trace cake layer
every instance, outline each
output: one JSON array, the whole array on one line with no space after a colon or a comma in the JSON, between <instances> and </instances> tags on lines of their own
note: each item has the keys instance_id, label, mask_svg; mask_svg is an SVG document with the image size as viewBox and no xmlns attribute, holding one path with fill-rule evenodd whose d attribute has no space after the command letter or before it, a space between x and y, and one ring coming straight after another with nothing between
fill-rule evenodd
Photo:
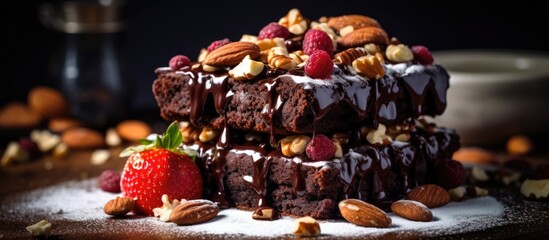
<instances>
[{"instance_id":1,"label":"cake layer","mask_svg":"<svg viewBox=\"0 0 549 240\"><path fill-rule=\"evenodd\" d=\"M345 130L357 125L375 125L379 123L390 125L423 115L435 116L443 113L446 106L446 92L449 86L449 77L445 69L439 65L402 64L384 64L386 75L378 80L368 80L358 75L349 66L335 65L332 77L327 80L312 79L304 74L302 67L287 72L277 69L266 70L256 80L246 81L236 81L225 72L210 73L186 67L178 71L172 71L168 68L160 68L156 70L157 78L153 85L153 91L163 118L170 120L189 120L196 126L211 125L215 128L229 127L238 129L276 134L327 132Z\"/></svg>"},{"instance_id":2,"label":"cake layer","mask_svg":"<svg viewBox=\"0 0 549 240\"><path fill-rule=\"evenodd\" d=\"M331 218L337 215L337 203L342 199L355 198L370 202L385 208L391 201L403 198L405 193L416 186L437 181L433 178L436 162L447 160L459 147L459 138L453 130L440 128L430 131L417 128L410 133L410 138L408 142L396 141L384 145L370 144L363 140L352 140L343 147L343 157L325 161L312 162L304 154L293 157L285 157L279 149L271 149L269 144L244 143L226 148L201 145L188 146L199 151L200 165L204 168L207 186L206 192L212 200L219 202L226 207L233 205L243 209L253 209L259 207L273 207L283 214L300 216L307 215L317 218Z\"/></svg>"}]
</instances>

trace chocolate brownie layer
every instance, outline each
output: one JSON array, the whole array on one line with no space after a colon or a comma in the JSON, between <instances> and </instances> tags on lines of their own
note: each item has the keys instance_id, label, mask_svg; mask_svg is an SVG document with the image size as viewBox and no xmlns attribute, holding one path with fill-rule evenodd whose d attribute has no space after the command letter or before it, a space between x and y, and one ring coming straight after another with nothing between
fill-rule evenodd
<instances>
[{"instance_id":1,"label":"chocolate brownie layer","mask_svg":"<svg viewBox=\"0 0 549 240\"><path fill-rule=\"evenodd\" d=\"M386 145L373 145L360 140L354 140L348 143L342 158L335 158L329 161L311 162L304 154L293 157L282 156L280 150L270 148L268 144L253 144L233 146L228 148L195 145L190 148L199 149L200 163L204 166L207 186L206 191L214 201L220 202L226 206L234 206L245 209L253 209L259 207L272 207L278 209L282 214L299 215L307 215L317 218L331 218L337 215L337 203L344 198L357 198L373 203L381 207L387 207L389 202L402 198L408 190L423 183L437 182L432 178L436 163L448 159L459 147L459 138L453 130L439 128L430 132L417 128L411 132L409 142L394 141Z\"/></svg>"},{"instance_id":2,"label":"chocolate brownie layer","mask_svg":"<svg viewBox=\"0 0 549 240\"><path fill-rule=\"evenodd\" d=\"M446 107L446 92L449 86L449 77L445 69L439 65L395 64L387 64L386 75L378 80L367 80L356 74L345 66L336 66L330 80L318 80L304 76L302 69L295 69L281 75L279 71L266 70L260 80L244 81L236 81L224 73L208 73L198 69L192 70L187 67L175 72L165 68L156 69L157 77L153 85L153 91L163 118L171 120L189 120L197 126L210 124L217 128L223 128L227 126L238 129L276 134L303 133L321 132L348 129L359 124L374 125L378 123L390 125L423 115L440 115Z\"/></svg>"}]
</instances>

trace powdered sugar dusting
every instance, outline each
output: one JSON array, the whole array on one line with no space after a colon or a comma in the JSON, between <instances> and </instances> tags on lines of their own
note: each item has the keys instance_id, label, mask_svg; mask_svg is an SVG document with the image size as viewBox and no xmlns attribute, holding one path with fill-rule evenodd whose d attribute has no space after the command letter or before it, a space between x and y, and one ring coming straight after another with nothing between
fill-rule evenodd
<instances>
[{"instance_id":1,"label":"powdered sugar dusting","mask_svg":"<svg viewBox=\"0 0 549 240\"><path fill-rule=\"evenodd\" d=\"M103 204L118 195L104 192L97 187L97 179L67 182L46 188L7 197L0 205L0 219L5 219L5 217L27 219L37 216L44 217L55 225L56 221L83 222L108 234L118 224L124 224L126 230L130 232L139 233L145 232L149 234L168 232L173 235L184 236L204 234L215 235L221 235L225 238L232 237L238 238L244 236L257 237L290 236L294 221L294 217L287 217L274 221L258 221L251 218L251 212L234 209L222 210L217 218L207 223L190 226L177 226L172 223L164 223L152 217L140 217L136 216L123 219L112 219L103 213ZM392 227L384 229L359 227L341 220L330 220L320 221L323 235L350 237L363 235L374 236L381 236L385 234L400 235L405 236L412 233L431 236L480 230L487 227L492 227L501 224L504 208L498 201L491 197L483 197L460 202L454 202L439 208L432 209L434 220L430 222L415 222L401 218L393 214L389 214L393 221ZM79 229L78 231L87 231L90 229Z\"/></svg>"}]
</instances>

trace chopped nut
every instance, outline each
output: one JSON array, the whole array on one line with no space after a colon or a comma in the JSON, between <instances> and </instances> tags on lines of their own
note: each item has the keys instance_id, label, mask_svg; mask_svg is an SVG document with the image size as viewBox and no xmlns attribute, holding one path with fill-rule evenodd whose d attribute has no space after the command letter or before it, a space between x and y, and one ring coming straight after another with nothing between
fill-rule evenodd
<instances>
[{"instance_id":1,"label":"chopped nut","mask_svg":"<svg viewBox=\"0 0 549 240\"><path fill-rule=\"evenodd\" d=\"M208 142L214 139L217 135L214 129L210 127L204 127L201 132L199 136L198 136L200 141L203 142Z\"/></svg>"},{"instance_id":2,"label":"chopped nut","mask_svg":"<svg viewBox=\"0 0 549 240\"><path fill-rule=\"evenodd\" d=\"M63 159L67 156L69 152L69 148L67 144L63 143L59 143L52 151L52 157L56 159Z\"/></svg>"},{"instance_id":3,"label":"chopped nut","mask_svg":"<svg viewBox=\"0 0 549 240\"><path fill-rule=\"evenodd\" d=\"M531 141L527 136L522 135L518 135L510 138L507 142L507 152L512 155L523 155L527 154L531 152L533 148L533 145Z\"/></svg>"},{"instance_id":4,"label":"chopped nut","mask_svg":"<svg viewBox=\"0 0 549 240\"><path fill-rule=\"evenodd\" d=\"M341 144L338 139L332 139L332 141L336 150L334 154L334 157L338 158L342 158L343 156L343 152Z\"/></svg>"},{"instance_id":5,"label":"chopped nut","mask_svg":"<svg viewBox=\"0 0 549 240\"><path fill-rule=\"evenodd\" d=\"M377 44L373 43L367 43L369 44L365 44L364 48L369 54L374 55L377 53L381 53L381 49Z\"/></svg>"},{"instance_id":6,"label":"chopped nut","mask_svg":"<svg viewBox=\"0 0 549 240\"><path fill-rule=\"evenodd\" d=\"M332 137L333 139L337 139L341 145L346 145L349 141L350 137L349 134L345 133L334 133Z\"/></svg>"},{"instance_id":7,"label":"chopped nut","mask_svg":"<svg viewBox=\"0 0 549 240\"><path fill-rule=\"evenodd\" d=\"M303 135L292 135L294 136L289 136L280 140L281 151L283 155L289 157L293 157L303 153L305 150L310 140L310 137Z\"/></svg>"},{"instance_id":8,"label":"chopped nut","mask_svg":"<svg viewBox=\"0 0 549 240\"><path fill-rule=\"evenodd\" d=\"M300 66L300 64L304 64L309 58L309 55L305 54L303 51L300 50L293 52L288 55L295 61L298 66Z\"/></svg>"},{"instance_id":9,"label":"chopped nut","mask_svg":"<svg viewBox=\"0 0 549 240\"><path fill-rule=\"evenodd\" d=\"M373 130L369 130L366 135L366 138L369 143L374 144L386 144L391 142L392 141L386 134L386 129L385 125L381 124L379 124L377 129Z\"/></svg>"},{"instance_id":10,"label":"chopped nut","mask_svg":"<svg viewBox=\"0 0 549 240\"><path fill-rule=\"evenodd\" d=\"M375 80L379 79L385 75L385 71L380 61L377 57L371 55L367 56L359 57L352 62L353 69L358 73L363 76L369 79L375 79Z\"/></svg>"},{"instance_id":11,"label":"chopped nut","mask_svg":"<svg viewBox=\"0 0 549 240\"><path fill-rule=\"evenodd\" d=\"M267 39L268 38L256 41L255 42L255 43L259 48L262 52L266 50L269 50L274 47L285 47L285 43L283 38L279 38Z\"/></svg>"},{"instance_id":12,"label":"chopped nut","mask_svg":"<svg viewBox=\"0 0 549 240\"><path fill-rule=\"evenodd\" d=\"M10 142L7 147L2 157L1 162L1 166L7 166L11 164L15 161L23 161L28 159L29 157L28 155L21 147L17 142Z\"/></svg>"},{"instance_id":13,"label":"chopped nut","mask_svg":"<svg viewBox=\"0 0 549 240\"><path fill-rule=\"evenodd\" d=\"M110 151L105 149L98 149L94 151L93 150L91 157L91 163L94 165L99 165L103 164L108 160L110 159L111 155Z\"/></svg>"},{"instance_id":14,"label":"chopped nut","mask_svg":"<svg viewBox=\"0 0 549 240\"><path fill-rule=\"evenodd\" d=\"M487 196L488 194L488 190L475 186L473 187L469 187L466 189L468 197L478 197Z\"/></svg>"},{"instance_id":15,"label":"chopped nut","mask_svg":"<svg viewBox=\"0 0 549 240\"><path fill-rule=\"evenodd\" d=\"M105 137L105 141L108 146L113 147L119 146L121 143L121 139L115 129L111 128L107 130Z\"/></svg>"},{"instance_id":16,"label":"chopped nut","mask_svg":"<svg viewBox=\"0 0 549 240\"><path fill-rule=\"evenodd\" d=\"M395 139L396 141L407 142L410 140L410 134L406 133L402 133L402 134L397 135Z\"/></svg>"},{"instance_id":17,"label":"chopped nut","mask_svg":"<svg viewBox=\"0 0 549 240\"><path fill-rule=\"evenodd\" d=\"M461 186L455 188L448 190L448 191L452 200L455 201L460 201L464 199L466 192L466 191L465 187Z\"/></svg>"},{"instance_id":18,"label":"chopped nut","mask_svg":"<svg viewBox=\"0 0 549 240\"><path fill-rule=\"evenodd\" d=\"M121 216L125 215L134 209L135 205L135 200L131 198L125 197L116 197L116 198L109 201L105 204L104 209L103 209L106 214L114 216Z\"/></svg>"},{"instance_id":19,"label":"chopped nut","mask_svg":"<svg viewBox=\"0 0 549 240\"><path fill-rule=\"evenodd\" d=\"M52 224L46 220L41 220L41 221L32 225L26 227L26 230L30 233L35 237L43 236L46 238L48 238L51 232L51 228Z\"/></svg>"},{"instance_id":20,"label":"chopped nut","mask_svg":"<svg viewBox=\"0 0 549 240\"><path fill-rule=\"evenodd\" d=\"M292 33L296 35L304 34L307 29L307 22L298 9L294 8L289 11L287 15L281 18L278 23L283 26L287 28Z\"/></svg>"},{"instance_id":21,"label":"chopped nut","mask_svg":"<svg viewBox=\"0 0 549 240\"><path fill-rule=\"evenodd\" d=\"M334 62L337 64L352 65L353 61L360 57L364 56L368 54L364 48L350 48L348 49L338 53L334 56Z\"/></svg>"},{"instance_id":22,"label":"chopped nut","mask_svg":"<svg viewBox=\"0 0 549 240\"><path fill-rule=\"evenodd\" d=\"M549 179L542 179L540 180L526 179L521 186L521 192L525 197L538 200L548 200L549 198Z\"/></svg>"},{"instance_id":23,"label":"chopped nut","mask_svg":"<svg viewBox=\"0 0 549 240\"><path fill-rule=\"evenodd\" d=\"M319 236L321 233L320 225L319 224L314 218L310 217L306 216L308 217L302 217L295 220L295 223L293 231L294 234L301 237L308 237Z\"/></svg>"},{"instance_id":24,"label":"chopped nut","mask_svg":"<svg viewBox=\"0 0 549 240\"><path fill-rule=\"evenodd\" d=\"M279 218L279 214L277 210L272 208L266 207L268 208L259 208L254 211L252 215L252 218L256 220L266 220L270 221L275 220Z\"/></svg>"},{"instance_id":25,"label":"chopped nut","mask_svg":"<svg viewBox=\"0 0 549 240\"><path fill-rule=\"evenodd\" d=\"M398 63L409 62L409 61L413 60L413 54L409 47L405 45L401 44L397 44L399 45L389 45L386 50L386 55L389 60Z\"/></svg>"},{"instance_id":26,"label":"chopped nut","mask_svg":"<svg viewBox=\"0 0 549 240\"><path fill-rule=\"evenodd\" d=\"M159 218L159 220L165 222L169 222L170 216L174 208L181 204L181 201L180 201L176 199L172 201L170 199L168 195L167 194L163 194L162 196L162 200L163 206L156 208L153 209L153 213L155 217Z\"/></svg>"},{"instance_id":27,"label":"chopped nut","mask_svg":"<svg viewBox=\"0 0 549 240\"><path fill-rule=\"evenodd\" d=\"M471 174L473 178L473 180L478 181L484 182L489 180L489 176L487 174L485 170L477 166L473 166L471 172Z\"/></svg>"},{"instance_id":28,"label":"chopped nut","mask_svg":"<svg viewBox=\"0 0 549 240\"><path fill-rule=\"evenodd\" d=\"M197 129L189 125L189 126L183 129L180 128L180 130L182 134L182 139L183 143L189 143L200 140L199 139L199 136L201 132L201 129Z\"/></svg>"},{"instance_id":29,"label":"chopped nut","mask_svg":"<svg viewBox=\"0 0 549 240\"><path fill-rule=\"evenodd\" d=\"M352 32L355 30L353 26L352 25L348 25L350 26L347 26L339 30L339 35L343 37Z\"/></svg>"},{"instance_id":30,"label":"chopped nut","mask_svg":"<svg viewBox=\"0 0 549 240\"><path fill-rule=\"evenodd\" d=\"M257 40L257 36L247 34L243 34L240 40L238 41L243 42L250 42L255 43Z\"/></svg>"},{"instance_id":31,"label":"chopped nut","mask_svg":"<svg viewBox=\"0 0 549 240\"><path fill-rule=\"evenodd\" d=\"M191 68L192 70L196 70L200 68L201 64L200 63L196 63L192 65Z\"/></svg>"},{"instance_id":32,"label":"chopped nut","mask_svg":"<svg viewBox=\"0 0 549 240\"><path fill-rule=\"evenodd\" d=\"M199 55L197 59L197 62L201 63L202 62L203 62L208 54L208 52L206 48L202 48L200 51Z\"/></svg>"},{"instance_id":33,"label":"chopped nut","mask_svg":"<svg viewBox=\"0 0 549 240\"><path fill-rule=\"evenodd\" d=\"M55 147L55 146L61 142L61 138L57 135L53 134L50 132L46 130L35 130L31 132L31 139L37 144L40 151L45 152L49 151Z\"/></svg>"},{"instance_id":34,"label":"chopped nut","mask_svg":"<svg viewBox=\"0 0 549 240\"><path fill-rule=\"evenodd\" d=\"M273 68L278 68L282 69L289 70L296 67L298 65L297 64L291 57L282 55L273 55L269 54L268 61L269 66Z\"/></svg>"},{"instance_id":35,"label":"chopped nut","mask_svg":"<svg viewBox=\"0 0 549 240\"><path fill-rule=\"evenodd\" d=\"M239 64L234 68L229 71L229 75L235 79L236 80L249 80L254 78L262 72L264 68L264 64L261 62L252 60L248 54L242 61L240 64Z\"/></svg>"},{"instance_id":36,"label":"chopped nut","mask_svg":"<svg viewBox=\"0 0 549 240\"><path fill-rule=\"evenodd\" d=\"M215 72L219 70L219 68L212 66L204 64L203 63L202 68L203 70L207 72Z\"/></svg>"}]
</instances>

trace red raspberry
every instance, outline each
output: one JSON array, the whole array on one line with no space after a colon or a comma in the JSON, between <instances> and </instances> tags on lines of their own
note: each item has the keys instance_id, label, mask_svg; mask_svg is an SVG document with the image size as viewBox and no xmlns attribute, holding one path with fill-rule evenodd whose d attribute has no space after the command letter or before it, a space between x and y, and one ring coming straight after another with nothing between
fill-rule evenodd
<instances>
[{"instance_id":1,"label":"red raspberry","mask_svg":"<svg viewBox=\"0 0 549 240\"><path fill-rule=\"evenodd\" d=\"M413 53L414 57L414 61L415 61L423 65L428 65L432 64L434 60L432 55L428 48L424 46L420 45L416 45L418 46L413 46L411 49Z\"/></svg>"},{"instance_id":2,"label":"red raspberry","mask_svg":"<svg viewBox=\"0 0 549 240\"><path fill-rule=\"evenodd\" d=\"M223 38L225 39L218 40L213 42L209 45L207 49L208 53L209 53L215 50L220 47L225 45L231 42L228 38Z\"/></svg>"},{"instance_id":3,"label":"red raspberry","mask_svg":"<svg viewBox=\"0 0 549 240\"><path fill-rule=\"evenodd\" d=\"M309 158L313 161L321 161L330 160L334 156L336 149L331 139L326 136L322 134L316 134L309 143L306 148L306 153Z\"/></svg>"},{"instance_id":4,"label":"red raspberry","mask_svg":"<svg viewBox=\"0 0 549 240\"><path fill-rule=\"evenodd\" d=\"M181 69L182 67L189 66L191 62L189 58L183 55L177 55L173 57L172 57L169 62L169 67L174 71Z\"/></svg>"},{"instance_id":5,"label":"red raspberry","mask_svg":"<svg viewBox=\"0 0 549 240\"><path fill-rule=\"evenodd\" d=\"M265 39L272 39L278 37L286 39L290 34L289 30L286 27L282 26L275 22L272 22L267 25L261 29L258 35L258 40Z\"/></svg>"},{"instance_id":6,"label":"red raspberry","mask_svg":"<svg viewBox=\"0 0 549 240\"><path fill-rule=\"evenodd\" d=\"M98 183L100 188L105 191L115 193L119 193L121 192L120 183L121 179L121 175L119 172L111 170L107 170L103 172L102 173L99 177Z\"/></svg>"},{"instance_id":7,"label":"red raspberry","mask_svg":"<svg viewBox=\"0 0 549 240\"><path fill-rule=\"evenodd\" d=\"M333 70L333 63L331 57L325 51L321 50L316 50L311 54L310 54L309 58L305 64L304 70L306 74L313 78L325 79L329 78Z\"/></svg>"},{"instance_id":8,"label":"red raspberry","mask_svg":"<svg viewBox=\"0 0 549 240\"><path fill-rule=\"evenodd\" d=\"M450 159L444 161L439 161L436 166L436 170L437 184L446 189L451 189L460 186L465 182L466 178L466 170L460 162Z\"/></svg>"},{"instance_id":9,"label":"red raspberry","mask_svg":"<svg viewBox=\"0 0 549 240\"><path fill-rule=\"evenodd\" d=\"M41 153L39 149L37 144L32 140L30 138L26 138L26 137L18 140L18 143L21 148L29 155L30 159L30 160L34 160L39 157Z\"/></svg>"},{"instance_id":10,"label":"red raspberry","mask_svg":"<svg viewBox=\"0 0 549 240\"><path fill-rule=\"evenodd\" d=\"M310 29L312 30L307 31L304 37L303 44L303 49L304 53L310 55L316 50L322 50L326 51L329 55L330 56L332 56L334 48L332 41L328 34L323 31L315 29Z\"/></svg>"}]
</instances>

